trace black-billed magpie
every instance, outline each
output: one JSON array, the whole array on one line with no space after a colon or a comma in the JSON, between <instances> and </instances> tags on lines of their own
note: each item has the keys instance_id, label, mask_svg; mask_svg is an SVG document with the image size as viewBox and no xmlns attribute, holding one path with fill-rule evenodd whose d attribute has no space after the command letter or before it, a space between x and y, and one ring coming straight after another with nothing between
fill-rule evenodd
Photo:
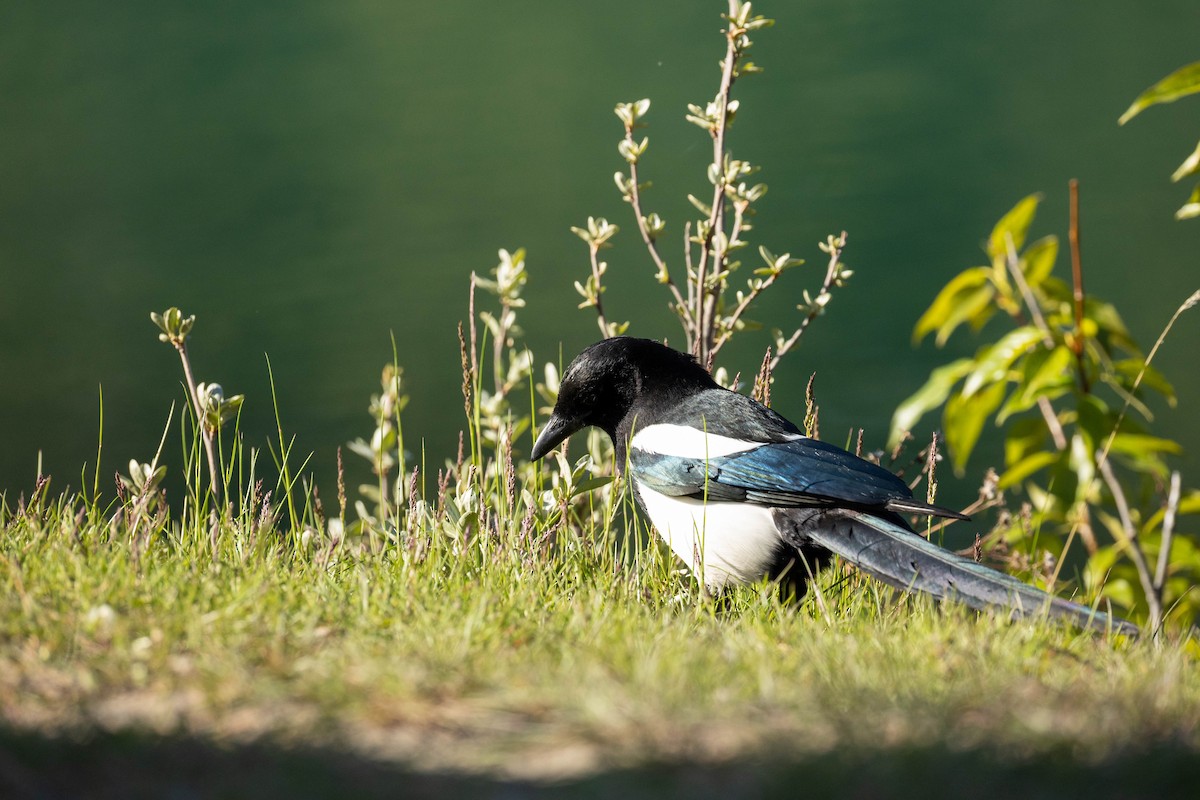
<instances>
[{"instance_id":1,"label":"black-billed magpie","mask_svg":"<svg viewBox=\"0 0 1200 800\"><path fill-rule=\"evenodd\" d=\"M999 607L1021 616L1047 613L1086 627L1137 634L1133 624L1062 599L948 551L915 534L900 515L910 513L965 519L964 515L914 499L907 485L892 472L832 445L808 437L791 422L753 399L720 387L692 357L651 340L616 336L585 349L566 369L551 418L534 443L532 456L536 461L582 427L597 426L614 441L618 467L626 469L636 498L665 542L710 592L768 577L778 579L798 597L804 593L807 577L833 553L894 588L924 592L940 599L955 599L977 609Z\"/></svg>"}]
</instances>

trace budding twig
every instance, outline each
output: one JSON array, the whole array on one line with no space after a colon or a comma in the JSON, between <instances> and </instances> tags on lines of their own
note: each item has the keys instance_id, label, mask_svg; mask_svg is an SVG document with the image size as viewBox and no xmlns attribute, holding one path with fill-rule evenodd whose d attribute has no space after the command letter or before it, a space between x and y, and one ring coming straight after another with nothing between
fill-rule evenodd
<instances>
[{"instance_id":1,"label":"budding twig","mask_svg":"<svg viewBox=\"0 0 1200 800\"><path fill-rule=\"evenodd\" d=\"M783 358L798 342L814 319L819 315L824 305L822 298L827 298L840 273L840 257L844 249L848 234L843 230L838 238L830 236L828 244L829 259L825 276L817 298L798 327L787 340L779 344L779 348L772 361L771 368L775 369Z\"/></svg>"}]
</instances>

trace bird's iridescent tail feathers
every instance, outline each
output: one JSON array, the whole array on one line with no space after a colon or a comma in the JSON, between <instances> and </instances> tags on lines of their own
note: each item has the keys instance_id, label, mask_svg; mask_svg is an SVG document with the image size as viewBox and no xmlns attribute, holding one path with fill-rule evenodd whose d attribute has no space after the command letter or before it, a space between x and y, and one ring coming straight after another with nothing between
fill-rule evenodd
<instances>
[{"instance_id":1,"label":"bird's iridescent tail feathers","mask_svg":"<svg viewBox=\"0 0 1200 800\"><path fill-rule=\"evenodd\" d=\"M1133 623L1052 595L1017 579L935 545L907 528L902 523L869 513L850 509L791 509L776 509L776 521L780 531L793 545L814 544L825 548L874 577L898 589L925 593L940 599L956 600L976 609L998 608L1023 617L1043 615L1063 619L1082 628L1137 636L1140 630Z\"/></svg>"}]
</instances>

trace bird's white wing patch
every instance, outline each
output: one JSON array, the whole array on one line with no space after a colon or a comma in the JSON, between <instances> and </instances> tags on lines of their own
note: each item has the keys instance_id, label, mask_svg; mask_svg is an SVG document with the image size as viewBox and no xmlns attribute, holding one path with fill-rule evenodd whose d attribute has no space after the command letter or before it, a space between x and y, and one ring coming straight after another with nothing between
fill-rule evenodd
<instances>
[{"instance_id":1,"label":"bird's white wing patch","mask_svg":"<svg viewBox=\"0 0 1200 800\"><path fill-rule=\"evenodd\" d=\"M719 435L683 425L667 424L655 424L636 431L630 443L632 447L646 452L670 456L699 459L711 459L751 450L762 446L764 442L752 442Z\"/></svg>"}]
</instances>

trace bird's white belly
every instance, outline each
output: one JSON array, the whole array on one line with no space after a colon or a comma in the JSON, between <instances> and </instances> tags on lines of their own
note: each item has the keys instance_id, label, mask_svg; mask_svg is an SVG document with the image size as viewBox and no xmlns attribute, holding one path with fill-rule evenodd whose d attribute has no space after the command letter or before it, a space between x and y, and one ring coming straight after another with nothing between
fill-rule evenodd
<instances>
[{"instance_id":1,"label":"bird's white belly","mask_svg":"<svg viewBox=\"0 0 1200 800\"><path fill-rule=\"evenodd\" d=\"M668 496L651 489L639 481L636 486L644 508L660 536L708 589L717 590L731 583L747 583L756 581L768 572L774 561L781 542L769 508L746 503L712 501L706 502L693 498Z\"/></svg>"}]
</instances>

